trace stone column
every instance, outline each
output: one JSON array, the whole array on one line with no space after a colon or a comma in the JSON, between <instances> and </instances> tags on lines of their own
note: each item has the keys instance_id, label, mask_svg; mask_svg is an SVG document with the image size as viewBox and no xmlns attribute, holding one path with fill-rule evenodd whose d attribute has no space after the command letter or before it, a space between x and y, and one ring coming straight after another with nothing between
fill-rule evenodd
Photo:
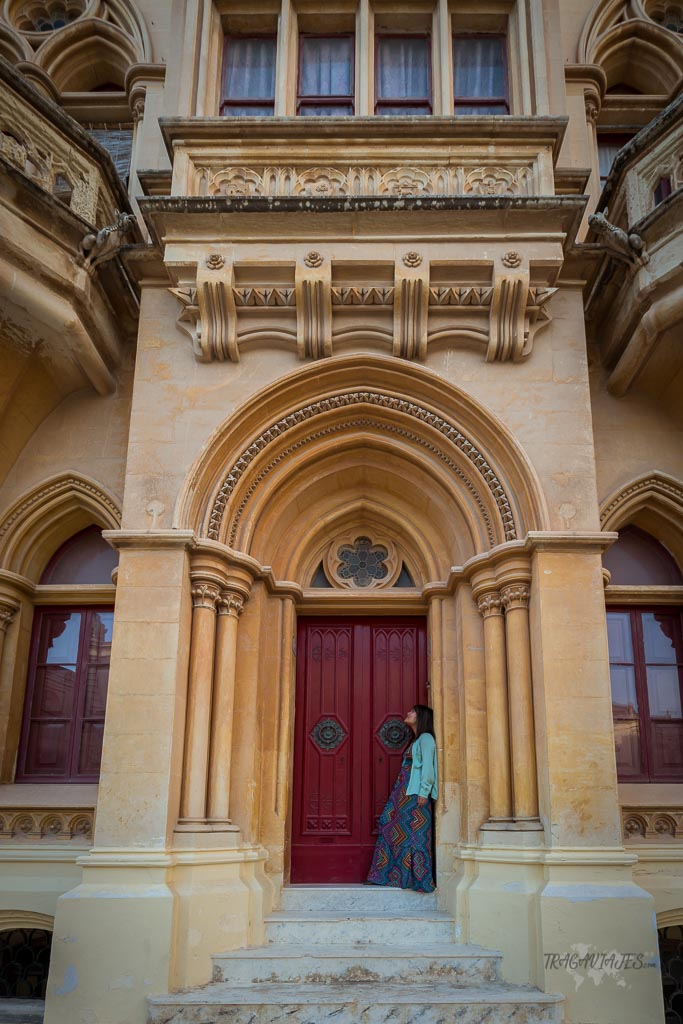
<instances>
[{"instance_id":1,"label":"stone column","mask_svg":"<svg viewBox=\"0 0 683 1024\"><path fill-rule=\"evenodd\" d=\"M185 750L180 820L179 825L185 827L204 822L206 817L207 786L216 623L216 605L220 595L220 581L213 577L191 573L191 591L193 604L185 740Z\"/></svg>"},{"instance_id":2,"label":"stone column","mask_svg":"<svg viewBox=\"0 0 683 1024\"><path fill-rule=\"evenodd\" d=\"M484 626L486 678L486 702L489 778L489 819L490 823L510 821L512 817L508 693L506 657L505 625L500 594L496 591L490 591L479 596L477 602Z\"/></svg>"},{"instance_id":3,"label":"stone column","mask_svg":"<svg viewBox=\"0 0 683 1024\"><path fill-rule=\"evenodd\" d=\"M514 817L516 821L536 821L538 817L538 802L530 644L528 603L530 595L529 580L517 580L506 584L501 589L501 597L505 612L505 625L510 715L510 732L512 756L513 798Z\"/></svg>"},{"instance_id":4,"label":"stone column","mask_svg":"<svg viewBox=\"0 0 683 1024\"><path fill-rule=\"evenodd\" d=\"M229 807L233 722L233 716L238 623L244 604L244 596L231 590L224 590L218 598L218 622L216 639L213 704L211 714L211 738L209 772L208 818L213 822L229 822Z\"/></svg>"}]
</instances>

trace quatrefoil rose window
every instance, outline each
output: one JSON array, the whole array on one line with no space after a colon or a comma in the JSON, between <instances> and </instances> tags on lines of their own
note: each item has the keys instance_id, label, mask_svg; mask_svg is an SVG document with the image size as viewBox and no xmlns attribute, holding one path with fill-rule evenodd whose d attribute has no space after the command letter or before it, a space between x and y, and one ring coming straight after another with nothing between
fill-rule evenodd
<instances>
[{"instance_id":1,"label":"quatrefoil rose window","mask_svg":"<svg viewBox=\"0 0 683 1024\"><path fill-rule=\"evenodd\" d=\"M362 588L366 589L393 586L401 572L401 562L395 545L390 540L371 538L365 535L354 534L338 538L329 546L325 561L325 569L329 579L338 585L347 588Z\"/></svg>"}]
</instances>

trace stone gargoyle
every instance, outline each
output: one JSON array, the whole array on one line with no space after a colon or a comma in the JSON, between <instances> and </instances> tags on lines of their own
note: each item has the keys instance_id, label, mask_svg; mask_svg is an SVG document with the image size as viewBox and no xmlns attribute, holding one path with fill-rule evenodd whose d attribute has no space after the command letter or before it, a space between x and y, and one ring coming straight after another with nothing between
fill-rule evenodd
<instances>
[{"instance_id":1,"label":"stone gargoyle","mask_svg":"<svg viewBox=\"0 0 683 1024\"><path fill-rule=\"evenodd\" d=\"M125 235L132 230L136 222L135 216L117 211L115 223L101 229L96 232L86 234L81 242L81 252L83 259L83 266L90 271L100 264L114 257L121 247Z\"/></svg>"},{"instance_id":2,"label":"stone gargoyle","mask_svg":"<svg viewBox=\"0 0 683 1024\"><path fill-rule=\"evenodd\" d=\"M599 243L609 255L631 264L644 265L650 261L642 237L634 232L628 232L612 224L608 219L609 212L606 208L603 212L592 214L588 219L589 226L596 233Z\"/></svg>"}]
</instances>

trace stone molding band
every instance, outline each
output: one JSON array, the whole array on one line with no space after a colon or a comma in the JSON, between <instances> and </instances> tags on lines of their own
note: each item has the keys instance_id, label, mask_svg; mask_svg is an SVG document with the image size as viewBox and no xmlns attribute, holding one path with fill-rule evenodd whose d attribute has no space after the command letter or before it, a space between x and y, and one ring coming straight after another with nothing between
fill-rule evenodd
<instances>
[{"instance_id":1,"label":"stone molding band","mask_svg":"<svg viewBox=\"0 0 683 1024\"><path fill-rule=\"evenodd\" d=\"M207 536L214 541L220 539L226 507L237 485L256 458L271 444L297 426L322 414L353 406L368 405L401 413L411 419L434 428L464 454L482 477L498 510L505 541L516 540L517 530L510 500L499 478L481 451L463 434L441 416L420 405L378 392L358 390L331 396L296 410L270 426L245 448L230 468L215 497L209 518ZM453 468L455 464L430 442L422 442ZM272 465L281 462L282 452L278 454ZM489 531L490 545L494 546L495 540Z\"/></svg>"}]
</instances>

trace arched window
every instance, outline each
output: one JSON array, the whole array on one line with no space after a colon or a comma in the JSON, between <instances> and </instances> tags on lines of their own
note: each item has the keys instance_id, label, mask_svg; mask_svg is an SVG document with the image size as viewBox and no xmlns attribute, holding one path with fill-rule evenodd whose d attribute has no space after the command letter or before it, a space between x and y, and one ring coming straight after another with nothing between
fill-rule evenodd
<instances>
[{"instance_id":1,"label":"arched window","mask_svg":"<svg viewBox=\"0 0 683 1024\"><path fill-rule=\"evenodd\" d=\"M611 574L611 586L633 589L634 603L620 606L610 604L607 614L611 683L617 764L620 781L681 781L683 773L683 609L675 604L647 602L648 588L656 587L659 600L667 596L663 588L683 586L683 575L671 554L653 537L635 526L628 526L620 531L619 539L604 555L604 564Z\"/></svg>"},{"instance_id":2,"label":"arched window","mask_svg":"<svg viewBox=\"0 0 683 1024\"><path fill-rule=\"evenodd\" d=\"M117 555L102 538L100 528L90 526L63 544L51 559L41 576L39 590L43 587L49 601L60 587L70 603L37 605L35 613L22 730L18 754L16 782L94 782L99 777L113 622L113 608L109 605L91 604L93 585L111 585L111 574L117 563ZM80 595L84 603L77 603Z\"/></svg>"}]
</instances>

